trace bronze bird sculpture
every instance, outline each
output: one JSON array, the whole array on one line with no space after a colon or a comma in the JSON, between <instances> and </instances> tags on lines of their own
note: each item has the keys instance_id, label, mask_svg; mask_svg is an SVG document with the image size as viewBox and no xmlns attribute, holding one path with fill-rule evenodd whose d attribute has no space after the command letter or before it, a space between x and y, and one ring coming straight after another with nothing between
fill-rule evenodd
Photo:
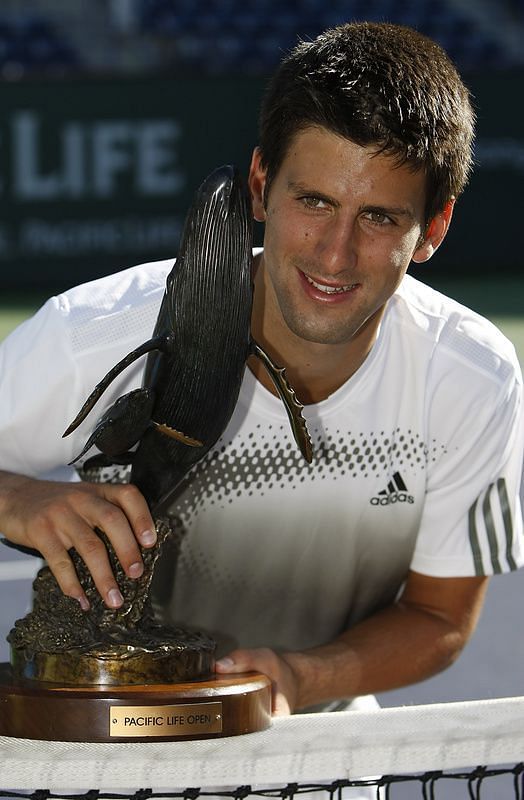
<instances>
[{"instance_id":1,"label":"bronze bird sculpture","mask_svg":"<svg viewBox=\"0 0 524 800\"><path fill-rule=\"evenodd\" d=\"M262 360L284 402L298 446L308 463L312 458L311 444L300 404L284 373L252 338L250 328L253 294L252 265L252 218L250 197L238 172L233 166L222 166L214 171L200 187L185 222L178 257L167 279L165 292L152 338L128 354L99 382L63 436L70 434L88 414L112 380L140 356L147 354L142 388L121 397L103 416L76 461L94 444L106 455L108 463L131 462L131 481L139 487L147 500L154 516L164 512L175 489L191 467L205 455L224 431L236 405L247 360L253 354ZM138 442L136 453L128 452Z\"/></svg>"}]
</instances>

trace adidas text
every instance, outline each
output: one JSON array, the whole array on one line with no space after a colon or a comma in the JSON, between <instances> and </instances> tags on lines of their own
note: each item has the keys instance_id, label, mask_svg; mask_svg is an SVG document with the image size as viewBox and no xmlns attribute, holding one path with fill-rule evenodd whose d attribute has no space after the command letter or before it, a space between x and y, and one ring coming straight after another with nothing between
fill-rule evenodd
<instances>
[{"instance_id":1,"label":"adidas text","mask_svg":"<svg viewBox=\"0 0 524 800\"><path fill-rule=\"evenodd\" d=\"M399 502L400 503L414 503L414 497L404 492L393 492L393 493L381 496L375 496L370 499L370 504L385 506Z\"/></svg>"}]
</instances>

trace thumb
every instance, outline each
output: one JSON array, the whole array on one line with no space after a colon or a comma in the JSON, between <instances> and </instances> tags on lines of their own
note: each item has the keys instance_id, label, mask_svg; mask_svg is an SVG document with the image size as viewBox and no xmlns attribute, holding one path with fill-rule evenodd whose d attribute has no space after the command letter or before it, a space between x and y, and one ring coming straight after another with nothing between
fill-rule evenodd
<instances>
[{"instance_id":1,"label":"thumb","mask_svg":"<svg viewBox=\"0 0 524 800\"><path fill-rule=\"evenodd\" d=\"M249 652L240 650L236 650L219 659L215 663L216 672L223 673L238 673L248 671L252 668L251 660L249 656Z\"/></svg>"}]
</instances>

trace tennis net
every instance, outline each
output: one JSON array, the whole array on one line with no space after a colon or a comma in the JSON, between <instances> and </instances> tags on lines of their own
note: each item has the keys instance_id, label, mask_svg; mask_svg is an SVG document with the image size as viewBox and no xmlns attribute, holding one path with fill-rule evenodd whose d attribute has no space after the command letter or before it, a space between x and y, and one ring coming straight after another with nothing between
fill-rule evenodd
<instances>
[{"instance_id":1,"label":"tennis net","mask_svg":"<svg viewBox=\"0 0 524 800\"><path fill-rule=\"evenodd\" d=\"M0 797L52 800L56 798L83 798L87 800L152 800L156 798L196 798L222 797L243 800L248 797L297 798L379 798L405 800L409 798L466 798L496 800L512 797L524 800L524 696L486 700L380 709L372 711L346 711L275 718L268 730L236 737L183 742L111 743L46 742L0 737Z\"/></svg>"}]
</instances>

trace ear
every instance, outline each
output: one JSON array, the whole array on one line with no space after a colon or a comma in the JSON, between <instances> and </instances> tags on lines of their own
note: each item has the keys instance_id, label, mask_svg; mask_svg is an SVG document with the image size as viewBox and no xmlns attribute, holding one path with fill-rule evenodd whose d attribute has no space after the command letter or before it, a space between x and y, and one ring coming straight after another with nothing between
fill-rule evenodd
<instances>
[{"instance_id":1,"label":"ear","mask_svg":"<svg viewBox=\"0 0 524 800\"><path fill-rule=\"evenodd\" d=\"M249 173L248 182L252 197L253 213L254 219L259 222L265 221L266 217L264 199L266 180L266 169L261 166L261 156L259 148L257 146L253 152Z\"/></svg>"},{"instance_id":2,"label":"ear","mask_svg":"<svg viewBox=\"0 0 524 800\"><path fill-rule=\"evenodd\" d=\"M428 225L422 243L417 247L411 259L416 263L422 263L430 259L444 239L449 228L454 208L455 198L452 198L445 206L443 210L434 216Z\"/></svg>"}]
</instances>

